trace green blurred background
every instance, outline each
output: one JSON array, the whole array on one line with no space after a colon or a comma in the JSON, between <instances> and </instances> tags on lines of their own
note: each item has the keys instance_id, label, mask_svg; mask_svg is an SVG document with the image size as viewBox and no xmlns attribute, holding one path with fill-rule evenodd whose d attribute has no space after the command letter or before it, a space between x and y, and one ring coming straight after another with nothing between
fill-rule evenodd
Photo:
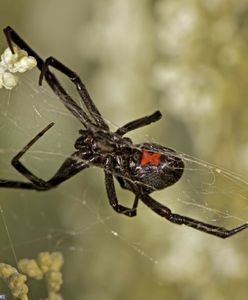
<instances>
[{"instance_id":1,"label":"green blurred background","mask_svg":"<svg viewBox=\"0 0 248 300\"><path fill-rule=\"evenodd\" d=\"M157 123L129 135L136 142L149 141L172 147L193 157L189 159L184 178L181 182L167 190L154 193L155 198L179 213L230 228L248 221L248 187L246 182L248 167L248 98L248 1L198 0L123 1L119 0L95 1L61 1L1 0L0 28L10 25L43 57L54 56L76 71L84 81L103 116L114 130L129 121L148 114L159 109L165 117ZM62 251L65 261L63 270L64 282L62 292L64 299L104 300L117 299L182 299L187 300L226 299L248 299L248 231L227 240L222 240L191 229L170 224L140 204L137 218L132 219L115 214L108 204L102 170L93 168L82 173L54 190L43 193L28 191L5 189L0 190L0 261L16 266L15 258L34 258L42 251ZM38 132L53 120L56 124L32 149L23 160L28 167L43 178L50 178L66 156L73 152L73 144L78 135L79 123L63 106L45 84L41 89L37 84L39 72L35 70L24 76L15 91L0 90L0 178L23 179L10 165L11 158ZM46 293L43 284L32 280L28 283L30 290L30 299L44 298ZM133 196L117 188L121 203L130 203ZM63 76L59 76L72 95L78 99L75 89ZM0 39L1 50L5 50L6 44L3 34ZM0 290L7 293L7 287L1 282ZM195 163L195 157L209 163ZM222 172L216 172L212 165L218 165ZM13 252L8 232L13 244Z\"/></svg>"}]
</instances>

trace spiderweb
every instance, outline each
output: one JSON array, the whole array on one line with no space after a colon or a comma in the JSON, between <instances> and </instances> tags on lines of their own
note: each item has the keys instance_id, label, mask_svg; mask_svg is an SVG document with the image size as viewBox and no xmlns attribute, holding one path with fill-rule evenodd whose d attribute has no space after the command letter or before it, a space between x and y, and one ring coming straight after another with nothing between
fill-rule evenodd
<instances>
[{"instance_id":1,"label":"spiderweb","mask_svg":"<svg viewBox=\"0 0 248 300\"><path fill-rule=\"evenodd\" d=\"M1 256L8 261L15 261L19 258L43 250L60 250L68 255L74 269L80 257L93 256L106 272L106 263L101 260L109 260L114 250L125 256L134 253L137 258L150 262L155 266L159 263L156 271L159 275L164 262L168 266L168 258L163 258L160 248L150 247L160 241L164 246L173 239L182 241L186 238L193 242L192 249L199 251L210 238L203 233L197 233L190 228L171 225L142 205L138 209L138 217L131 219L121 216L112 211L108 203L104 185L102 170L91 168L55 189L48 192L27 191L7 189L1 189L0 205L1 225ZM73 152L73 143L78 135L79 123L62 105L46 86L38 88L34 79L26 75L16 90L9 92L2 91L0 127L1 139L1 178L24 180L10 165L10 160L31 138L51 121L55 122L55 127L33 146L22 160L33 172L45 179L50 178L65 158ZM226 226L230 228L246 222L248 213L247 181L238 174L219 166L201 160L181 152L185 165L185 172L182 179L175 186L153 194L154 198L169 207L175 212L195 218L216 225ZM116 183L119 200L126 205L131 205L133 197L131 193L122 191ZM151 134L144 136L136 136L137 139L160 143ZM122 124L114 124L107 120L111 127L115 129ZM176 271L173 275L177 281L181 273ZM173 264L174 251L170 256L169 264ZM193 240L200 239L202 243L201 247ZM236 270L234 265L233 276L236 276ZM167 277L168 273L163 272L163 276ZM166 249L167 256L171 250ZM190 276L195 273L191 269ZM183 247L188 247L186 242Z\"/></svg>"},{"instance_id":2,"label":"spiderweb","mask_svg":"<svg viewBox=\"0 0 248 300\"><path fill-rule=\"evenodd\" d=\"M242 264L245 258L237 255L237 249L230 243L229 252L224 251L220 241L191 229L174 225L156 215L141 203L138 209L138 216L132 219L116 214L108 204L102 170L92 168L83 172L51 191L44 192L4 189L0 189L0 230L1 238L0 251L2 260L14 264L19 258L32 256L41 251L62 251L68 260L67 280L77 272L79 278L70 283L70 290L83 294L79 287L84 282L93 281L99 284L111 270L111 263L118 260L118 265L122 271L120 277L127 282L133 278L125 279L130 273L124 268L126 264L134 274L139 261L150 265L155 275L157 285L165 280L173 283L192 279L205 266L200 258L204 257L202 249L211 241L212 249L208 254L210 260L214 260L217 251L227 258L232 257L232 263L218 269L224 277L228 268L228 277L237 278L242 270ZM0 178L25 180L10 164L11 158L46 125L52 121L56 124L44 137L31 148L22 160L28 168L45 180L50 178L59 167L65 158L73 152L73 144L78 135L79 123L63 106L57 97L51 93L46 85L40 88L37 83L38 72L34 71L33 75L24 75L18 87L10 92L1 90L0 117ZM185 172L182 179L175 185L165 190L153 193L153 197L176 212L213 224L231 228L247 222L248 210L248 201L247 181L239 174L220 166L202 160L182 152L181 154L185 163ZM163 121L130 134L134 141L141 142L146 141L171 146L162 135L158 134L158 128L165 127ZM113 130L123 123L112 122L109 111L113 110L114 103L100 103L96 100L97 104ZM116 183L118 197L121 203L128 206L132 205L133 195L120 189ZM173 125L173 136L181 136L179 123L178 132ZM78 98L73 87L67 87L74 98ZM168 111L165 118L169 120L173 118L173 111ZM118 285L118 280L111 276L114 285ZM82 269L87 269L87 279ZM175 148L181 142L175 140ZM100 297L96 292L93 298ZM168 271L172 268L173 272Z\"/></svg>"}]
</instances>

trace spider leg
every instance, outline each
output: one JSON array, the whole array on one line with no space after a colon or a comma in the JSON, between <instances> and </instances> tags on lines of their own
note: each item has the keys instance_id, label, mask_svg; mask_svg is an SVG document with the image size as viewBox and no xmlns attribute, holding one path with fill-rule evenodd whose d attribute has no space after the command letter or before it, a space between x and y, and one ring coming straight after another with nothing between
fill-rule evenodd
<instances>
[{"instance_id":1,"label":"spider leg","mask_svg":"<svg viewBox=\"0 0 248 300\"><path fill-rule=\"evenodd\" d=\"M108 171L105 170L105 181L107 193L109 200L109 202L113 209L118 213L119 213L123 214L129 217L133 217L137 215L137 208L138 204L139 196L136 195L134 201L132 208L129 208L119 204L118 201L114 185L114 180L112 174Z\"/></svg>"},{"instance_id":2,"label":"spider leg","mask_svg":"<svg viewBox=\"0 0 248 300\"><path fill-rule=\"evenodd\" d=\"M96 125L91 122L88 116L78 104L70 97L53 73L48 69L44 75L46 81L51 88L54 92L60 99L67 109L87 128L89 128L89 124L94 127ZM34 57L36 59L38 68L42 73L44 62L40 56L32 49L28 45L12 28L8 26L3 30L9 47L14 54L13 42L19 47L27 51L29 55Z\"/></svg>"},{"instance_id":3,"label":"spider leg","mask_svg":"<svg viewBox=\"0 0 248 300\"><path fill-rule=\"evenodd\" d=\"M142 195L141 198L142 202L148 206L150 208L156 213L162 217L166 218L169 221L176 224L181 225L185 225L191 227L195 229L224 239L229 237L247 228L248 228L248 223L246 223L238 227L229 230L222 227L216 226L196 220L188 217L173 213L172 213L170 209L156 201L148 195Z\"/></svg>"},{"instance_id":4,"label":"spider leg","mask_svg":"<svg viewBox=\"0 0 248 300\"><path fill-rule=\"evenodd\" d=\"M130 122L117 129L116 133L122 136L128 132L139 128L150 124L157 121L161 119L162 115L160 112L161 111L155 111L154 113L148 116L143 117Z\"/></svg>"},{"instance_id":5,"label":"spider leg","mask_svg":"<svg viewBox=\"0 0 248 300\"><path fill-rule=\"evenodd\" d=\"M57 186L59 184L73 176L87 167L89 167L87 163L83 161L79 161L76 155L76 153L70 157L66 159L62 165L52 178L46 181L36 176L30 171L20 162L20 158L28 151L30 147L48 131L55 123L51 123L47 126L32 139L12 160L11 162L15 169L19 172L25 177L32 182L24 182L0 179L0 187L11 188L31 189L38 190L47 190Z\"/></svg>"},{"instance_id":6,"label":"spider leg","mask_svg":"<svg viewBox=\"0 0 248 300\"><path fill-rule=\"evenodd\" d=\"M39 83L41 86L43 78L45 75L50 65L62 73L69 78L76 87L77 90L82 100L91 116L98 126L106 130L109 130L109 128L105 121L103 119L99 111L92 100L84 84L76 73L63 64L55 58L54 57L50 57L45 60L45 61L44 65L43 65L39 80Z\"/></svg>"},{"instance_id":7,"label":"spider leg","mask_svg":"<svg viewBox=\"0 0 248 300\"><path fill-rule=\"evenodd\" d=\"M45 181L37 177L32 174L32 178L36 182L24 182L5 179L0 179L0 187L3 188L8 188L27 189L31 190L44 191L48 190L57 186L61 183L67 180L75 175L84 169L88 167L87 163L79 162L81 163L76 163L77 160L74 159L70 157L70 158L66 159L65 161L53 177L47 181ZM29 179L29 174L31 173L30 171L28 175L27 173L26 175L25 171L20 173Z\"/></svg>"},{"instance_id":8,"label":"spider leg","mask_svg":"<svg viewBox=\"0 0 248 300\"><path fill-rule=\"evenodd\" d=\"M106 164L107 169L104 169L105 177L105 183L109 202L113 209L118 213L124 214L125 215L129 217L133 217L137 215L137 208L139 199L139 195L135 195L134 203L133 204L132 208L129 208L119 204L118 201L117 197L114 183L114 179L110 169L111 165L111 160L108 160Z\"/></svg>"}]
</instances>

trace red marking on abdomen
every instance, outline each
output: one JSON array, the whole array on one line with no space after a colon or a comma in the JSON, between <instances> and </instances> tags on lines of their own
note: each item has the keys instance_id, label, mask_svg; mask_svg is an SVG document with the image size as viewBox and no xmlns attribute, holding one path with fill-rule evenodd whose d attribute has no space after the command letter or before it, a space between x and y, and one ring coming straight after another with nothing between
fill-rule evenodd
<instances>
[{"instance_id":1,"label":"red marking on abdomen","mask_svg":"<svg viewBox=\"0 0 248 300\"><path fill-rule=\"evenodd\" d=\"M160 153L156 152L149 152L145 149L143 152L142 158L141 161L141 166L143 166L150 163L151 165L158 166L160 163L160 155L161 157Z\"/></svg>"}]
</instances>

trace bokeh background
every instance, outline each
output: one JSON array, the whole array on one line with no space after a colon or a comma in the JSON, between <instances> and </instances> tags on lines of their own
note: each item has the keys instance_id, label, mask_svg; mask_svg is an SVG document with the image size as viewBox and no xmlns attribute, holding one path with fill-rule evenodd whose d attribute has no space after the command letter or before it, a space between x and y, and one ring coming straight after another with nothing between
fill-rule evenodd
<instances>
[{"instance_id":1,"label":"bokeh background","mask_svg":"<svg viewBox=\"0 0 248 300\"><path fill-rule=\"evenodd\" d=\"M247 187L248 169L248 98L248 0L242 0L153 0L61 1L1 0L0 28L10 25L43 57L54 56L76 71L84 81L100 111L113 130L129 121L148 114L159 109L164 118L156 124L138 130L129 135L136 142L149 141L175 148L188 157L184 179L173 187L153 194L155 198L179 213L230 228L248 221L248 191ZM40 251L62 251L65 261L63 271L64 283L61 293L65 299L105 300L116 299L172 299L197 300L248 299L248 232L244 232L228 240L222 240L191 229L171 224L157 216L141 203L137 218L132 219L115 214L108 204L102 171L94 168L82 173L56 189L43 193L28 191L5 189L0 190L0 261L16 266L16 258L36 258ZM30 151L23 160L28 167L43 178L49 178L72 151L80 124L63 106L46 85L38 87L38 70L23 76L17 88L12 92L0 90L0 178L23 179L10 165L11 158L38 132L53 120L56 124ZM45 283L29 280L30 299L46 298ZM131 203L132 195L117 188L122 203ZM72 95L77 99L76 91L65 77L58 75ZM0 40L1 51L5 50L6 42L2 33ZM8 294L8 288L0 281L0 291ZM196 163L196 157L204 161Z\"/></svg>"}]
</instances>

